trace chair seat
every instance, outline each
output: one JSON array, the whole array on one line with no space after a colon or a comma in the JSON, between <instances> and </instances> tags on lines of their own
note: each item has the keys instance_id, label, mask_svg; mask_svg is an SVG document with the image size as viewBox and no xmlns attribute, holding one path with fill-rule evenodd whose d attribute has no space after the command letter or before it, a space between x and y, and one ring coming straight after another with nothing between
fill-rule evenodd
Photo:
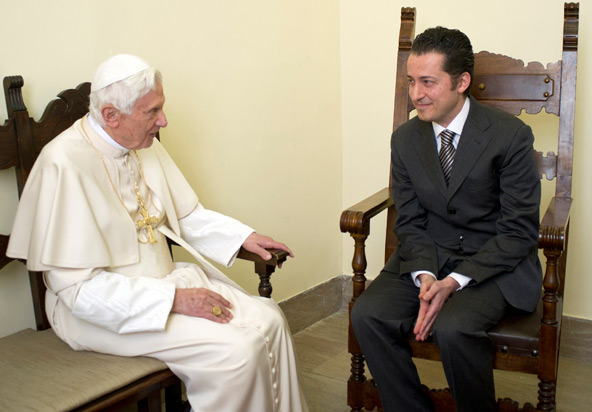
<instances>
[{"instance_id":1,"label":"chair seat","mask_svg":"<svg viewBox=\"0 0 592 412\"><path fill-rule=\"evenodd\" d=\"M525 356L538 357L541 320L543 317L543 301L539 300L536 310L531 313L518 313L507 316L494 328L488 332L495 345L498 352L521 356ZM559 296L557 305L558 309L558 313L561 313L562 304L562 300ZM559 324L562 319L558 319Z\"/></svg>"},{"instance_id":2,"label":"chair seat","mask_svg":"<svg viewBox=\"0 0 592 412\"><path fill-rule=\"evenodd\" d=\"M114 391L155 372L167 369L167 365L158 360L145 357L126 358L91 352L75 351L57 337L51 329L37 332L31 329L27 329L0 339L0 411L61 411L73 409Z\"/></svg>"}]
</instances>

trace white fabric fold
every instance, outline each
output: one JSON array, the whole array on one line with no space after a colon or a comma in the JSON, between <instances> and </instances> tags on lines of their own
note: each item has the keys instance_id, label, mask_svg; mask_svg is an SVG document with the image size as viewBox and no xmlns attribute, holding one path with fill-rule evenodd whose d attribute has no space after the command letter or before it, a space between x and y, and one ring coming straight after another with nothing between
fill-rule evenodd
<instances>
[{"instance_id":1,"label":"white fabric fold","mask_svg":"<svg viewBox=\"0 0 592 412\"><path fill-rule=\"evenodd\" d=\"M179 220L179 224L182 238L186 241L202 255L228 267L234 263L240 247L251 233L255 232L252 228L235 219L204 208L200 203L191 214ZM239 245L235 248L229 247L229 245Z\"/></svg>"},{"instance_id":2,"label":"white fabric fold","mask_svg":"<svg viewBox=\"0 0 592 412\"><path fill-rule=\"evenodd\" d=\"M85 282L81 287L72 309L72 314L81 319L117 333L129 333L143 331L163 331L175 297L175 284L150 277L129 277L114 273L103 271L100 274Z\"/></svg>"}]
</instances>

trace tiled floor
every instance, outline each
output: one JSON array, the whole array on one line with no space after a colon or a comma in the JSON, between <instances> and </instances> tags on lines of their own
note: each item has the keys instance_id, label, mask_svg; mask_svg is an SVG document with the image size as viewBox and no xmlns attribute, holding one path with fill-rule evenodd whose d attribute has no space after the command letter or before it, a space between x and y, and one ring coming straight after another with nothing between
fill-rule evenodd
<instances>
[{"instance_id":1,"label":"tiled floor","mask_svg":"<svg viewBox=\"0 0 592 412\"><path fill-rule=\"evenodd\" d=\"M297 354L299 358L304 388L311 412L342 412L349 411L346 401L346 383L349 377L349 368L350 356L347 350L347 311L341 311L322 320L295 334L294 339Z\"/></svg>"},{"instance_id":2,"label":"tiled floor","mask_svg":"<svg viewBox=\"0 0 592 412\"><path fill-rule=\"evenodd\" d=\"M301 366L306 394L311 412L350 412L346 402L346 383L349 376L350 355L347 351L347 311L340 311L295 334L294 339ZM557 412L592 411L592 363L578 361L563 357L559 361L559 374L557 392ZM535 376L508 372L496 372L496 391L498 397L510 397L520 402L521 406L525 402L535 403L538 381ZM418 369L423 382L431 387L440 388L447 387L440 363L425 361L417 361Z\"/></svg>"}]
</instances>

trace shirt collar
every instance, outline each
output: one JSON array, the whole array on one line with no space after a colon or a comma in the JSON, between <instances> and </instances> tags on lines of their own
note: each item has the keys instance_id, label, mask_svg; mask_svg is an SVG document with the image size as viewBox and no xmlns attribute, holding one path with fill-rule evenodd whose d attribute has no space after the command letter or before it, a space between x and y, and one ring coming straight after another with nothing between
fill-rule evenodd
<instances>
[{"instance_id":1,"label":"shirt collar","mask_svg":"<svg viewBox=\"0 0 592 412\"><path fill-rule=\"evenodd\" d=\"M446 129L451 130L459 136L464 128L464 125L468 117L470 106L470 98L466 97L462 108L458 115L454 118L450 124L445 128L438 124L432 121L432 124L435 136L439 136L442 131Z\"/></svg>"},{"instance_id":2,"label":"shirt collar","mask_svg":"<svg viewBox=\"0 0 592 412\"><path fill-rule=\"evenodd\" d=\"M130 150L122 146L113 139L103 128L94 118L90 113L87 117L89 124L96 133L104 140L111 145L126 152L126 154Z\"/></svg>"}]
</instances>

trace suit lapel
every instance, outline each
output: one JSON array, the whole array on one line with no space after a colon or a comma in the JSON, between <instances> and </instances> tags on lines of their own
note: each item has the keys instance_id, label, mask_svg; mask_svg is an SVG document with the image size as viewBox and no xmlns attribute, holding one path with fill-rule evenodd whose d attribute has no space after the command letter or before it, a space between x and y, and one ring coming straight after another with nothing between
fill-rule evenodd
<instances>
[{"instance_id":1,"label":"suit lapel","mask_svg":"<svg viewBox=\"0 0 592 412\"><path fill-rule=\"evenodd\" d=\"M464 126L455 155L448 188L447 193L447 199L450 199L457 191L471 170L486 148L490 139L490 135L484 132L489 128L491 123L482 110L480 103L471 98L471 104L469 114Z\"/></svg>"},{"instance_id":2,"label":"suit lapel","mask_svg":"<svg viewBox=\"0 0 592 412\"><path fill-rule=\"evenodd\" d=\"M445 197L447 192L447 188L437 152L437 147L432 124L429 122L419 122L418 138L413 140L416 152L420 162L421 167L423 167L430 181L436 182L436 185L443 196Z\"/></svg>"}]
</instances>

